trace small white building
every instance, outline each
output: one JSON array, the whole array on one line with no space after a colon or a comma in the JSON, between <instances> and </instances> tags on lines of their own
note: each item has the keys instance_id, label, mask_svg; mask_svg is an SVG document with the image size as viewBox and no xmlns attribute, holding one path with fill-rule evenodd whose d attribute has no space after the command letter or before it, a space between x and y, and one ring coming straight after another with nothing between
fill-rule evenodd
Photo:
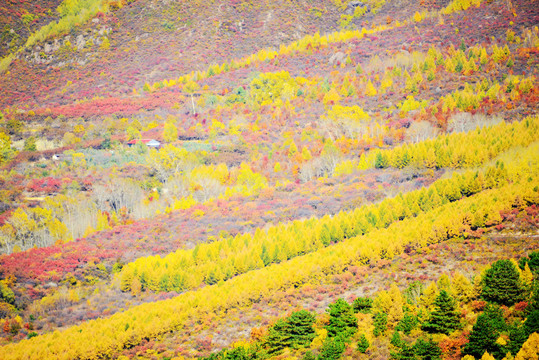
<instances>
[{"instance_id":1,"label":"small white building","mask_svg":"<svg viewBox=\"0 0 539 360\"><path fill-rule=\"evenodd\" d=\"M158 141L154 139L133 139L126 144L131 147L132 146L140 142L146 145L147 147L152 148L158 149L161 145L162 144Z\"/></svg>"}]
</instances>

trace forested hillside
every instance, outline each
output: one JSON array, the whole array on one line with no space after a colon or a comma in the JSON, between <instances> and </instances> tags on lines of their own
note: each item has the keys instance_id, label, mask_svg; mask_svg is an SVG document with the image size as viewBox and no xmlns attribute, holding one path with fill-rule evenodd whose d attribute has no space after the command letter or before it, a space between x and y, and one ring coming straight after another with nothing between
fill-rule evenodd
<instances>
[{"instance_id":1,"label":"forested hillside","mask_svg":"<svg viewBox=\"0 0 539 360\"><path fill-rule=\"evenodd\" d=\"M534 0L369 1L214 0L210 1L104 0L31 1L11 0L0 6L0 359L194 359L217 360L272 359L332 360L345 359L536 359L539 355L539 83L539 8Z\"/></svg>"}]
</instances>

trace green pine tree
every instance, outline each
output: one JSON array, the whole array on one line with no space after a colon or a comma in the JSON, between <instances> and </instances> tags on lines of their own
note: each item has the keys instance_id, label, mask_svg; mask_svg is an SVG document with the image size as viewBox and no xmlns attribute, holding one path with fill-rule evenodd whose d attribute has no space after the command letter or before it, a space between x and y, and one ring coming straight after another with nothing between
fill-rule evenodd
<instances>
[{"instance_id":1,"label":"green pine tree","mask_svg":"<svg viewBox=\"0 0 539 360\"><path fill-rule=\"evenodd\" d=\"M354 300L354 301L352 305L355 313L361 313L365 314L370 313L373 304L373 300L367 297L359 297Z\"/></svg>"},{"instance_id":2,"label":"green pine tree","mask_svg":"<svg viewBox=\"0 0 539 360\"><path fill-rule=\"evenodd\" d=\"M327 338L322 346L319 356L318 355L318 360L339 360L341 356L344 351L346 346L343 338L339 336Z\"/></svg>"},{"instance_id":3,"label":"green pine tree","mask_svg":"<svg viewBox=\"0 0 539 360\"><path fill-rule=\"evenodd\" d=\"M532 272L537 273L539 270L539 251L534 251L529 254L528 257L524 257L519 260L519 266L523 271L525 267L526 262Z\"/></svg>"},{"instance_id":4,"label":"green pine tree","mask_svg":"<svg viewBox=\"0 0 539 360\"><path fill-rule=\"evenodd\" d=\"M265 340L265 344L268 349L268 354L276 354L285 348L290 346L292 337L291 335L289 323L284 319L279 319L273 326L269 328L268 333Z\"/></svg>"},{"instance_id":5,"label":"green pine tree","mask_svg":"<svg viewBox=\"0 0 539 360\"><path fill-rule=\"evenodd\" d=\"M525 309L529 312L536 310L539 310L539 281L534 281L532 285L532 292L531 297L529 301L528 307Z\"/></svg>"},{"instance_id":6,"label":"green pine tree","mask_svg":"<svg viewBox=\"0 0 539 360\"><path fill-rule=\"evenodd\" d=\"M416 351L413 346L411 346L405 343L401 343L400 351L395 353L393 351L391 354L392 359L399 360L419 360L419 358L416 353Z\"/></svg>"},{"instance_id":7,"label":"green pine tree","mask_svg":"<svg viewBox=\"0 0 539 360\"><path fill-rule=\"evenodd\" d=\"M386 154L381 151L378 151L375 158L375 168L379 169L388 167L388 164L389 162Z\"/></svg>"},{"instance_id":8,"label":"green pine tree","mask_svg":"<svg viewBox=\"0 0 539 360\"><path fill-rule=\"evenodd\" d=\"M227 351L225 357L223 357L223 359L230 360L247 360L252 358L253 357L249 356L248 352L245 348L241 347L240 347Z\"/></svg>"},{"instance_id":9,"label":"green pine tree","mask_svg":"<svg viewBox=\"0 0 539 360\"><path fill-rule=\"evenodd\" d=\"M539 333L539 310L533 310L528 316L525 322L524 323L524 327L526 334L526 336L528 336L535 332Z\"/></svg>"},{"instance_id":10,"label":"green pine tree","mask_svg":"<svg viewBox=\"0 0 539 360\"><path fill-rule=\"evenodd\" d=\"M464 39L462 39L459 48L462 52L465 52L467 48L465 44Z\"/></svg>"},{"instance_id":11,"label":"green pine tree","mask_svg":"<svg viewBox=\"0 0 539 360\"><path fill-rule=\"evenodd\" d=\"M272 261L272 259L265 244L263 244L262 247L261 258L263 262L264 266L268 266Z\"/></svg>"},{"instance_id":12,"label":"green pine tree","mask_svg":"<svg viewBox=\"0 0 539 360\"><path fill-rule=\"evenodd\" d=\"M507 351L509 351L512 355L516 355L521 348L524 343L527 339L529 335L526 331L525 327L524 327L522 322L518 321L509 327L509 342L505 347Z\"/></svg>"},{"instance_id":13,"label":"green pine tree","mask_svg":"<svg viewBox=\"0 0 539 360\"><path fill-rule=\"evenodd\" d=\"M382 312L379 312L375 313L373 318L374 322L374 326L373 335L377 337L384 334L387 328L387 314L386 314Z\"/></svg>"},{"instance_id":14,"label":"green pine tree","mask_svg":"<svg viewBox=\"0 0 539 360\"><path fill-rule=\"evenodd\" d=\"M103 140L100 145L100 149L111 149L112 145L111 138L111 136L109 132L106 132L103 137Z\"/></svg>"},{"instance_id":15,"label":"green pine tree","mask_svg":"<svg viewBox=\"0 0 539 360\"><path fill-rule=\"evenodd\" d=\"M487 301L502 305L511 306L523 299L524 288L517 269L511 260L498 260L486 271L484 276L482 279L482 298Z\"/></svg>"},{"instance_id":16,"label":"green pine tree","mask_svg":"<svg viewBox=\"0 0 539 360\"><path fill-rule=\"evenodd\" d=\"M27 138L24 143L24 150L27 151L37 151L36 141L35 137L31 136Z\"/></svg>"},{"instance_id":17,"label":"green pine tree","mask_svg":"<svg viewBox=\"0 0 539 360\"><path fill-rule=\"evenodd\" d=\"M335 302L329 305L327 311L330 316L329 323L326 327L328 332L328 336L333 337L340 335L345 338L348 338L357 332L357 319L355 316L351 305L347 303L344 299L337 299Z\"/></svg>"},{"instance_id":18,"label":"green pine tree","mask_svg":"<svg viewBox=\"0 0 539 360\"><path fill-rule=\"evenodd\" d=\"M420 359L427 360L437 360L441 359L442 352L438 344L431 339L425 340L421 338L416 341L413 347L416 354Z\"/></svg>"},{"instance_id":19,"label":"green pine tree","mask_svg":"<svg viewBox=\"0 0 539 360\"><path fill-rule=\"evenodd\" d=\"M361 353L365 353L369 347L370 345L365 335L366 334L361 334L360 338L357 345L357 350Z\"/></svg>"},{"instance_id":20,"label":"green pine tree","mask_svg":"<svg viewBox=\"0 0 539 360\"><path fill-rule=\"evenodd\" d=\"M403 342L400 336L399 331L395 330L392 336L390 341L391 345L396 346L394 347L399 347L401 346Z\"/></svg>"},{"instance_id":21,"label":"green pine tree","mask_svg":"<svg viewBox=\"0 0 539 360\"><path fill-rule=\"evenodd\" d=\"M501 332L505 330L505 324L502 312L498 309L493 307L489 307L478 318L469 336L469 341L463 348L462 355L471 355L477 358L481 358L486 351L495 357L501 355L503 356L503 348L496 342Z\"/></svg>"},{"instance_id":22,"label":"green pine tree","mask_svg":"<svg viewBox=\"0 0 539 360\"><path fill-rule=\"evenodd\" d=\"M288 328L290 332L291 338L291 345L293 348L308 347L312 341L316 336L313 324L315 320L315 316L311 313L305 310L301 310L291 314L287 319L289 324Z\"/></svg>"},{"instance_id":23,"label":"green pine tree","mask_svg":"<svg viewBox=\"0 0 539 360\"><path fill-rule=\"evenodd\" d=\"M218 281L216 274L215 268L211 268L208 273L207 273L205 278L204 281L206 284L211 285L216 284Z\"/></svg>"},{"instance_id":24,"label":"green pine tree","mask_svg":"<svg viewBox=\"0 0 539 360\"><path fill-rule=\"evenodd\" d=\"M434 302L435 309L432 313L429 320L423 326L423 330L432 333L442 333L447 335L460 327L459 313L456 309L456 305L454 299L445 290L441 290Z\"/></svg>"},{"instance_id":25,"label":"green pine tree","mask_svg":"<svg viewBox=\"0 0 539 360\"><path fill-rule=\"evenodd\" d=\"M409 312L405 312L405 313L402 319L400 320L395 329L403 332L408 335L410 334L412 330L416 328L418 324L418 321L417 316L414 315Z\"/></svg>"},{"instance_id":26,"label":"green pine tree","mask_svg":"<svg viewBox=\"0 0 539 360\"><path fill-rule=\"evenodd\" d=\"M265 344L270 354L276 354L285 348L290 347L295 348L299 348L308 346L316 336L313 324L315 320L315 316L306 310L301 310L291 314L288 318L280 319L271 327L269 329L265 340Z\"/></svg>"}]
</instances>

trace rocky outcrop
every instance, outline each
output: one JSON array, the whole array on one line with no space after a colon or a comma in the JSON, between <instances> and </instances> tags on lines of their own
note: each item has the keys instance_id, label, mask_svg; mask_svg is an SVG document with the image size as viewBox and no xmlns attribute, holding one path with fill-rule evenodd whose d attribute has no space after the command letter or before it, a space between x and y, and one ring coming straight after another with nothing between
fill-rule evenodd
<instances>
[{"instance_id":1,"label":"rocky outcrop","mask_svg":"<svg viewBox=\"0 0 539 360\"><path fill-rule=\"evenodd\" d=\"M32 49L27 49L23 56L28 61L35 64L43 64L61 66L72 63L84 64L89 57L95 52L91 50L101 45L105 37L112 32L112 28L105 26L89 29L75 36L67 35L61 38L48 40L44 43L35 45ZM97 25L100 19L95 19L91 21L93 25Z\"/></svg>"},{"instance_id":2,"label":"rocky outcrop","mask_svg":"<svg viewBox=\"0 0 539 360\"><path fill-rule=\"evenodd\" d=\"M355 14L354 13L357 8L362 8L364 9L364 13L366 13L370 12L371 8L369 4L364 3L360 1L350 1L347 5L346 13L349 15Z\"/></svg>"},{"instance_id":3,"label":"rocky outcrop","mask_svg":"<svg viewBox=\"0 0 539 360\"><path fill-rule=\"evenodd\" d=\"M331 65L337 65L344 62L347 56L345 53L342 52L338 52L334 54L329 58L328 63Z\"/></svg>"}]
</instances>

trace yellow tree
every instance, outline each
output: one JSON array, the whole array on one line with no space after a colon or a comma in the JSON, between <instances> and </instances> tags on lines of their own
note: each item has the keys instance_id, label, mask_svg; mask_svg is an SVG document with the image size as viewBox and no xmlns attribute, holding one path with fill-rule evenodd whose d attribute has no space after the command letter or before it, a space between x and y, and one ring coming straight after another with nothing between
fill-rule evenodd
<instances>
[{"instance_id":1,"label":"yellow tree","mask_svg":"<svg viewBox=\"0 0 539 360\"><path fill-rule=\"evenodd\" d=\"M82 124L78 124L74 126L73 132L75 135L80 137L84 135L85 131L85 129L83 125Z\"/></svg>"},{"instance_id":2,"label":"yellow tree","mask_svg":"<svg viewBox=\"0 0 539 360\"><path fill-rule=\"evenodd\" d=\"M12 153L11 144L11 140L10 136L0 131L0 164L1 164L9 159L9 158Z\"/></svg>"},{"instance_id":3,"label":"yellow tree","mask_svg":"<svg viewBox=\"0 0 539 360\"><path fill-rule=\"evenodd\" d=\"M68 235L69 233L67 226L62 222L59 220L55 218L52 219L52 220L48 222L48 230L53 240L58 240L69 241L73 239Z\"/></svg>"},{"instance_id":4,"label":"yellow tree","mask_svg":"<svg viewBox=\"0 0 539 360\"><path fill-rule=\"evenodd\" d=\"M322 102L323 100L324 105L334 105L338 104L341 98L340 97L336 89L335 88L331 88L324 96Z\"/></svg>"},{"instance_id":5,"label":"yellow tree","mask_svg":"<svg viewBox=\"0 0 539 360\"><path fill-rule=\"evenodd\" d=\"M452 295L453 295L451 291L451 282L449 276L446 274L442 274L438 280L437 282L437 286L438 290L445 290L451 294Z\"/></svg>"},{"instance_id":6,"label":"yellow tree","mask_svg":"<svg viewBox=\"0 0 539 360\"><path fill-rule=\"evenodd\" d=\"M131 286L134 278L135 277L133 267L129 266L125 266L120 274L120 290L124 292L131 290Z\"/></svg>"},{"instance_id":7,"label":"yellow tree","mask_svg":"<svg viewBox=\"0 0 539 360\"><path fill-rule=\"evenodd\" d=\"M33 245L34 236L38 228L38 224L33 218L28 216L28 215L22 208L18 208L18 209L14 211L8 221L15 231L16 240L22 244Z\"/></svg>"},{"instance_id":8,"label":"yellow tree","mask_svg":"<svg viewBox=\"0 0 539 360\"><path fill-rule=\"evenodd\" d=\"M437 295L438 289L435 282L431 282L424 291L424 292L420 299L420 302L422 306L428 309L432 308Z\"/></svg>"},{"instance_id":9,"label":"yellow tree","mask_svg":"<svg viewBox=\"0 0 539 360\"><path fill-rule=\"evenodd\" d=\"M126 129L128 140L132 140L140 138L140 131L135 128L131 126L130 126Z\"/></svg>"},{"instance_id":10,"label":"yellow tree","mask_svg":"<svg viewBox=\"0 0 539 360\"><path fill-rule=\"evenodd\" d=\"M374 298L373 308L377 310L373 312L382 312L387 314L387 318L388 326L391 327L395 326L402 318L404 314L402 309L405 302L400 291L396 285L392 284L389 291L381 291L375 299Z\"/></svg>"},{"instance_id":11,"label":"yellow tree","mask_svg":"<svg viewBox=\"0 0 539 360\"><path fill-rule=\"evenodd\" d=\"M140 294L142 290L142 285L138 277L134 277L130 285L131 294L134 296L136 296Z\"/></svg>"},{"instance_id":12,"label":"yellow tree","mask_svg":"<svg viewBox=\"0 0 539 360\"><path fill-rule=\"evenodd\" d=\"M166 122L164 126L164 130L163 135L164 140L169 143L175 142L178 138L178 128L171 122Z\"/></svg>"},{"instance_id":13,"label":"yellow tree","mask_svg":"<svg viewBox=\"0 0 539 360\"><path fill-rule=\"evenodd\" d=\"M459 302L467 303L473 299L473 287L470 281L463 275L458 271L452 278L451 286L452 292L456 297Z\"/></svg>"},{"instance_id":14,"label":"yellow tree","mask_svg":"<svg viewBox=\"0 0 539 360\"><path fill-rule=\"evenodd\" d=\"M539 333L533 333L523 345L520 351L516 354L515 360L539 360Z\"/></svg>"},{"instance_id":15,"label":"yellow tree","mask_svg":"<svg viewBox=\"0 0 539 360\"><path fill-rule=\"evenodd\" d=\"M371 80L369 80L366 87L365 94L367 96L375 96L377 93L377 91L373 84L372 84Z\"/></svg>"},{"instance_id":16,"label":"yellow tree","mask_svg":"<svg viewBox=\"0 0 539 360\"><path fill-rule=\"evenodd\" d=\"M520 276L523 283L528 289L531 289L532 284L534 279L533 274L530 269L528 263L526 263L523 271L521 271Z\"/></svg>"}]
</instances>

